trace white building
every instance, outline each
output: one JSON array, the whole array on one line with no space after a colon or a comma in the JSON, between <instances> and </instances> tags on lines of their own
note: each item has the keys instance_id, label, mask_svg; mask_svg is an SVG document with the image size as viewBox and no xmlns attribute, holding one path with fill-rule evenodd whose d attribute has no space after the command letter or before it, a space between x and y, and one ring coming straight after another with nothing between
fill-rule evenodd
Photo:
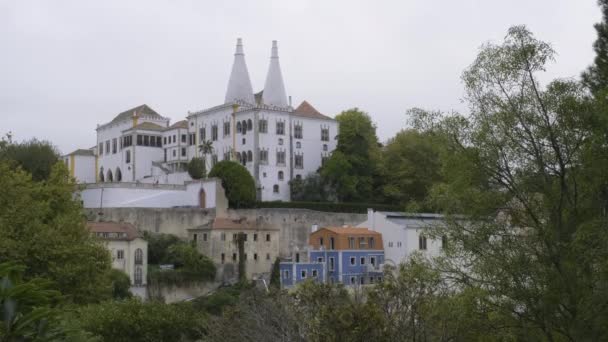
<instances>
[{"instance_id":1,"label":"white building","mask_svg":"<svg viewBox=\"0 0 608 342\"><path fill-rule=\"evenodd\" d=\"M112 258L112 267L124 272L130 277L131 283L134 287L142 287L146 285L147 273L148 244L133 225L129 223L105 222L88 222L87 225L91 233L95 235L106 243L106 247L110 251Z\"/></svg>"},{"instance_id":2,"label":"white building","mask_svg":"<svg viewBox=\"0 0 608 342\"><path fill-rule=\"evenodd\" d=\"M429 237L429 229L443 224L443 216L439 214L416 214L410 213L375 211L368 208L368 217L366 221L357 226L360 227L367 227L370 229L381 233L383 237L385 259L388 264L397 265L405 260L413 253L417 251L430 258L435 257L440 255L445 239L433 239Z\"/></svg>"},{"instance_id":3,"label":"white building","mask_svg":"<svg viewBox=\"0 0 608 342\"><path fill-rule=\"evenodd\" d=\"M263 91L254 94L245 59L242 42L238 39L224 103L205 110L189 113L186 119L169 126L169 119L162 116L144 104L119 114L111 121L97 127L97 145L92 149L94 157L83 161L87 166L80 167L79 162L72 162L72 174L80 183L101 182L142 182L162 184L183 184L190 179L185 171L187 163L194 157L205 157L208 167L221 160L234 160L243 164L255 179L259 199L266 201L279 200L290 201L289 181L295 178L301 178L318 169L335 148L339 125L335 120L320 113L305 100L295 110L291 105L291 97L287 97L279 62L277 42L273 41L269 68ZM205 142L212 142L212 152L205 155L198 147Z\"/></svg>"}]
</instances>

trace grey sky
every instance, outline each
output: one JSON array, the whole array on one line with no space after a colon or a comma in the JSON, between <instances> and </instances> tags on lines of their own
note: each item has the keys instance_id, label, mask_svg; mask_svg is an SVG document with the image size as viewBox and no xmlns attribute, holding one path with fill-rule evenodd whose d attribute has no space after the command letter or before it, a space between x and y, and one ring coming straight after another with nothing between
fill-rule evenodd
<instances>
[{"instance_id":1,"label":"grey sky","mask_svg":"<svg viewBox=\"0 0 608 342\"><path fill-rule=\"evenodd\" d=\"M323 113L333 116L343 110L355 106L369 112L377 126L379 136L383 142L405 126L405 109L413 107L467 112L460 100L464 92L459 75L472 62L481 44L488 41L501 41L510 25L525 24L540 39L551 42L558 53L557 62L550 66L545 80L555 77L576 77L593 59L594 23L600 20L601 14L594 0L500 0L304 1L56 1L0 0L0 135L12 130L18 140L34 137L50 140L64 152L95 145L95 124L109 121L119 112L144 103L175 121L184 118L188 112L218 105L223 101L237 36L243 38L247 63L255 91L262 89L268 65L272 40L279 40L279 53L287 90L295 105L306 99Z\"/></svg>"}]
</instances>

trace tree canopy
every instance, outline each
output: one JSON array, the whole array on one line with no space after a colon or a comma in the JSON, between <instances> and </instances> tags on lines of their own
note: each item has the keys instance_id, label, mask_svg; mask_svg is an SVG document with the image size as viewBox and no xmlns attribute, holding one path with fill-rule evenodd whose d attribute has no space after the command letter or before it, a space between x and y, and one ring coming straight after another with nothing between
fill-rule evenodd
<instances>
[{"instance_id":1,"label":"tree canopy","mask_svg":"<svg viewBox=\"0 0 608 342\"><path fill-rule=\"evenodd\" d=\"M32 175L33 180L38 181L45 180L50 177L53 165L59 161L59 154L56 148L50 142L33 139L19 143L13 142L9 134L7 138L3 138L0 142L0 161L9 161L13 166L18 166Z\"/></svg>"},{"instance_id":2,"label":"tree canopy","mask_svg":"<svg viewBox=\"0 0 608 342\"><path fill-rule=\"evenodd\" d=\"M253 178L246 168L237 162L224 160L215 164L209 173L208 177L215 177L220 178L231 208L248 208L254 206L256 199L256 193L255 182Z\"/></svg>"}]
</instances>

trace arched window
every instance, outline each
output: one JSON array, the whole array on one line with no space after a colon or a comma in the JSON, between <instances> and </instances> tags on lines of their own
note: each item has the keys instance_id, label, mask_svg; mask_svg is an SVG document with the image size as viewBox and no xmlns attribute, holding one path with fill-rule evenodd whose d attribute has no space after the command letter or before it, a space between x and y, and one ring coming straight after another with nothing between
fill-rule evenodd
<instances>
[{"instance_id":1,"label":"arched window","mask_svg":"<svg viewBox=\"0 0 608 342\"><path fill-rule=\"evenodd\" d=\"M134 285L141 286L143 283L143 275L142 268L141 266L137 266L135 267L134 278Z\"/></svg>"},{"instance_id":2,"label":"arched window","mask_svg":"<svg viewBox=\"0 0 608 342\"><path fill-rule=\"evenodd\" d=\"M297 149L301 148L301 142L296 142L296 148L299 148Z\"/></svg>"},{"instance_id":3,"label":"arched window","mask_svg":"<svg viewBox=\"0 0 608 342\"><path fill-rule=\"evenodd\" d=\"M248 162L252 162L252 159L253 155L251 150L247 152L247 160Z\"/></svg>"},{"instance_id":4,"label":"arched window","mask_svg":"<svg viewBox=\"0 0 608 342\"><path fill-rule=\"evenodd\" d=\"M236 160L239 162L241 162L242 158L241 160L241 154L242 153L238 152L236 154Z\"/></svg>"},{"instance_id":5,"label":"arched window","mask_svg":"<svg viewBox=\"0 0 608 342\"><path fill-rule=\"evenodd\" d=\"M240 133L242 131L242 127L240 122L237 122L236 128L238 133Z\"/></svg>"},{"instance_id":6,"label":"arched window","mask_svg":"<svg viewBox=\"0 0 608 342\"><path fill-rule=\"evenodd\" d=\"M134 256L135 261L135 265L142 265L143 263L143 253L142 249L138 248L135 252L135 258Z\"/></svg>"},{"instance_id":7,"label":"arched window","mask_svg":"<svg viewBox=\"0 0 608 342\"><path fill-rule=\"evenodd\" d=\"M244 119L242 122L242 133L245 134L246 134L247 130L247 123Z\"/></svg>"},{"instance_id":8,"label":"arched window","mask_svg":"<svg viewBox=\"0 0 608 342\"><path fill-rule=\"evenodd\" d=\"M112 182L114 181L113 179L113 175L111 170L108 170L107 175L107 180L108 182Z\"/></svg>"},{"instance_id":9,"label":"arched window","mask_svg":"<svg viewBox=\"0 0 608 342\"><path fill-rule=\"evenodd\" d=\"M301 180L302 178L303 177L299 174L297 174L295 178L298 180Z\"/></svg>"},{"instance_id":10,"label":"arched window","mask_svg":"<svg viewBox=\"0 0 608 342\"><path fill-rule=\"evenodd\" d=\"M284 173L283 171L279 171L278 174L278 178L279 180L283 180L284 178Z\"/></svg>"},{"instance_id":11,"label":"arched window","mask_svg":"<svg viewBox=\"0 0 608 342\"><path fill-rule=\"evenodd\" d=\"M247 121L247 130L252 130L252 121L253 120L249 119Z\"/></svg>"},{"instance_id":12,"label":"arched window","mask_svg":"<svg viewBox=\"0 0 608 342\"><path fill-rule=\"evenodd\" d=\"M120 168L117 168L116 171L116 180L117 182L121 182L122 180L122 174Z\"/></svg>"},{"instance_id":13,"label":"arched window","mask_svg":"<svg viewBox=\"0 0 608 342\"><path fill-rule=\"evenodd\" d=\"M128 150L125 153L125 161L128 165L131 161L131 152L132 151ZM166 154L166 149L165 151L165 156Z\"/></svg>"},{"instance_id":14,"label":"arched window","mask_svg":"<svg viewBox=\"0 0 608 342\"><path fill-rule=\"evenodd\" d=\"M277 184L276 183L273 187L273 192L275 193L279 193L279 185Z\"/></svg>"},{"instance_id":15,"label":"arched window","mask_svg":"<svg viewBox=\"0 0 608 342\"><path fill-rule=\"evenodd\" d=\"M99 178L99 182L105 182L105 179L103 171L103 167L100 168Z\"/></svg>"}]
</instances>

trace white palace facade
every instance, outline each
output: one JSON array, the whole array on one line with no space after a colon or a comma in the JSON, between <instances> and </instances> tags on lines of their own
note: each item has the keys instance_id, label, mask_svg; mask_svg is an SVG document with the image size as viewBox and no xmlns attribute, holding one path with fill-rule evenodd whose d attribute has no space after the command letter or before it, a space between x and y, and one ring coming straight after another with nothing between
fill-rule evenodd
<instances>
[{"instance_id":1,"label":"white palace facade","mask_svg":"<svg viewBox=\"0 0 608 342\"><path fill-rule=\"evenodd\" d=\"M158 185L187 185L192 181L186 171L187 163L194 157L205 158L208 171L217 162L223 160L233 160L242 164L255 179L259 201L290 201L289 181L296 178L302 178L318 169L335 148L339 126L337 121L320 113L305 100L296 109L291 106L291 97L287 97L279 61L277 43L273 40L269 67L263 90L254 94L246 63L242 42L238 39L224 103L207 109L188 113L186 119L171 124L169 118L164 117L145 104L120 113L110 122L98 125L96 146L90 149L79 149L63 157L73 177L80 183L102 185L106 183L128 183L132 187L137 184ZM201 145L211 146L202 152Z\"/></svg>"}]
</instances>

